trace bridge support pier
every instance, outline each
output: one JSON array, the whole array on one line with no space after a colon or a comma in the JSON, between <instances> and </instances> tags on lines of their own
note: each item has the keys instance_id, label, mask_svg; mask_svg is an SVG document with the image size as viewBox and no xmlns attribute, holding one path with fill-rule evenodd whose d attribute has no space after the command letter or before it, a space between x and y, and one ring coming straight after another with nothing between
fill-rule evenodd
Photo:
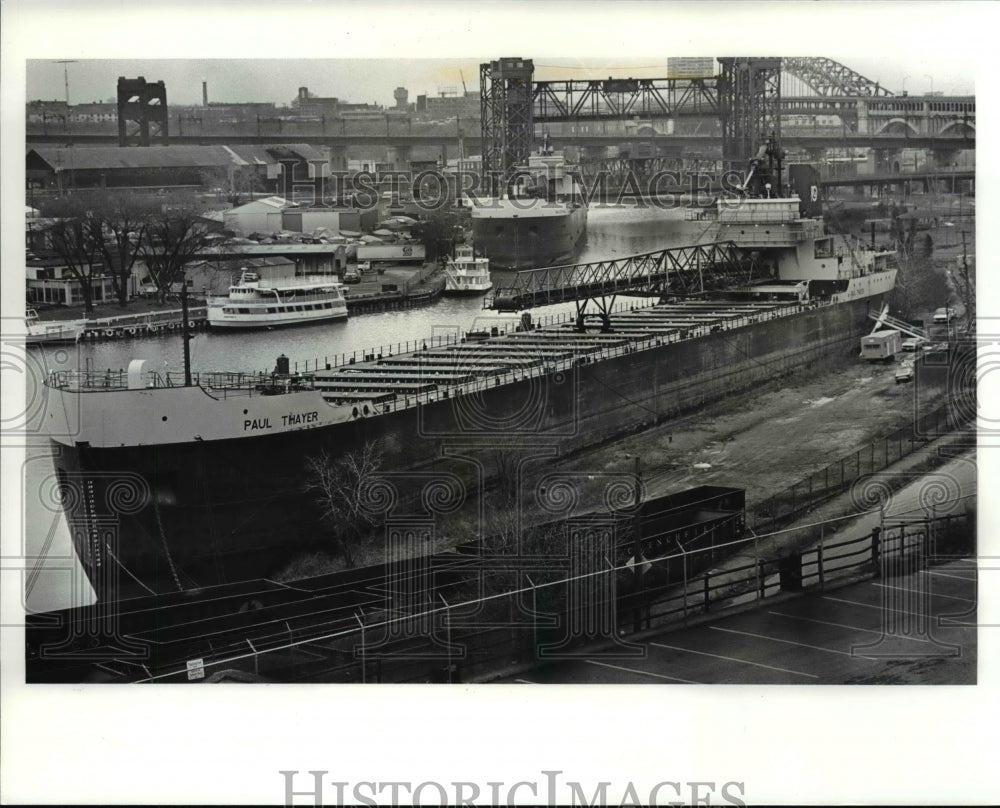
<instances>
[{"instance_id":1,"label":"bridge support pier","mask_svg":"<svg viewBox=\"0 0 1000 808\"><path fill-rule=\"evenodd\" d=\"M330 172L346 172L347 168L347 147L339 145L332 145L327 147L327 159Z\"/></svg>"},{"instance_id":2,"label":"bridge support pier","mask_svg":"<svg viewBox=\"0 0 1000 808\"><path fill-rule=\"evenodd\" d=\"M387 146L387 161L391 166L393 171L404 171L409 169L412 156L412 147L407 145Z\"/></svg>"}]
</instances>

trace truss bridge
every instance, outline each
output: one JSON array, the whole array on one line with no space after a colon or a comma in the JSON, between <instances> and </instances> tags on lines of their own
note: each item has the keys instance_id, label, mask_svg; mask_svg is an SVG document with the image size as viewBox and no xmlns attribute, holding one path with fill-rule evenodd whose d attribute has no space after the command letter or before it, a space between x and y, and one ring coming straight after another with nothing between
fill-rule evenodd
<instances>
[{"instance_id":1,"label":"truss bridge","mask_svg":"<svg viewBox=\"0 0 1000 808\"><path fill-rule=\"evenodd\" d=\"M581 317L590 301L594 301L606 327L610 308L616 295L653 296L661 298L694 296L736 285L745 285L754 279L755 263L733 242L715 242L689 246L675 247L609 260L517 271L510 285L496 288L495 293L484 301L484 308L500 311L518 311L552 304L576 301Z\"/></svg>"}]
</instances>

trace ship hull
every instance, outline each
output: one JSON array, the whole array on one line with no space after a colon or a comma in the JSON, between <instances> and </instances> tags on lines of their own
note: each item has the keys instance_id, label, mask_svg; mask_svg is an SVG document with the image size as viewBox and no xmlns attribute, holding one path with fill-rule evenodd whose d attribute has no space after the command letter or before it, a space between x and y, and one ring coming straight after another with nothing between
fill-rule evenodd
<instances>
[{"instance_id":1,"label":"ship hull","mask_svg":"<svg viewBox=\"0 0 1000 808\"><path fill-rule=\"evenodd\" d=\"M155 592L272 575L299 550L334 548L332 529L305 488L307 460L325 449L334 454L355 451L376 438L384 451L383 469L391 470L402 487L434 471L460 475L472 490L489 474L489 455L500 436L559 454L671 419L736 391L748 389L829 357L855 355L859 337L870 329L868 310L881 304L881 294L803 309L795 314L623 354L600 361L579 363L567 371L493 387L476 395L474 411L465 397L445 398L420 406L307 430L251 437L142 446L102 447L56 444L55 465L66 486L79 487L80 496L63 500L78 556L101 597L115 597L136 579ZM115 507L112 488L120 486L124 468L144 492L124 499L127 507Z\"/></svg>"},{"instance_id":2,"label":"ship hull","mask_svg":"<svg viewBox=\"0 0 1000 808\"><path fill-rule=\"evenodd\" d=\"M442 292L444 296L465 297L481 297L491 290L493 285L491 283L475 288L468 288L470 287L460 288L450 287L446 285Z\"/></svg>"},{"instance_id":3,"label":"ship hull","mask_svg":"<svg viewBox=\"0 0 1000 808\"><path fill-rule=\"evenodd\" d=\"M521 209L474 210L472 220L473 238L478 250L489 257L491 267L512 270L520 270L573 262L587 232L587 208L581 204L573 207L544 208L539 212Z\"/></svg>"},{"instance_id":4,"label":"ship hull","mask_svg":"<svg viewBox=\"0 0 1000 808\"><path fill-rule=\"evenodd\" d=\"M258 316L251 315L239 316L226 320L217 319L208 321L208 327L213 331L261 330L279 327L301 326L342 321L348 320L348 313L345 306L344 310L320 316L288 317L266 315Z\"/></svg>"}]
</instances>

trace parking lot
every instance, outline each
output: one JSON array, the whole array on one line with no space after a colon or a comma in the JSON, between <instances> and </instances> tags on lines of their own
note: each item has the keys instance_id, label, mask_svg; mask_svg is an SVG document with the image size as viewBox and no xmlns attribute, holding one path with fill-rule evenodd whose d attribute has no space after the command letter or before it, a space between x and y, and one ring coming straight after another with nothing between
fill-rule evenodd
<instances>
[{"instance_id":1,"label":"parking lot","mask_svg":"<svg viewBox=\"0 0 1000 808\"><path fill-rule=\"evenodd\" d=\"M842 588L775 603L696 627L668 632L582 658L561 661L533 671L498 680L507 683L616 684L975 684L977 680L977 573L975 559L963 558L903 576L859 582Z\"/></svg>"}]
</instances>

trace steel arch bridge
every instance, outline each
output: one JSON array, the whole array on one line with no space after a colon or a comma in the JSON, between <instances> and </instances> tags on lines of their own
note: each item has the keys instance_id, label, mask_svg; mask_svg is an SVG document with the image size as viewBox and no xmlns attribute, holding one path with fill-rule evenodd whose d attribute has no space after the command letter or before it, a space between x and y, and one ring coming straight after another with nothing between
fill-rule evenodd
<instances>
[{"instance_id":1,"label":"steel arch bridge","mask_svg":"<svg viewBox=\"0 0 1000 808\"><path fill-rule=\"evenodd\" d=\"M781 57L782 69L805 83L819 95L826 97L891 97L894 93L843 65L831 59L819 57Z\"/></svg>"}]
</instances>

